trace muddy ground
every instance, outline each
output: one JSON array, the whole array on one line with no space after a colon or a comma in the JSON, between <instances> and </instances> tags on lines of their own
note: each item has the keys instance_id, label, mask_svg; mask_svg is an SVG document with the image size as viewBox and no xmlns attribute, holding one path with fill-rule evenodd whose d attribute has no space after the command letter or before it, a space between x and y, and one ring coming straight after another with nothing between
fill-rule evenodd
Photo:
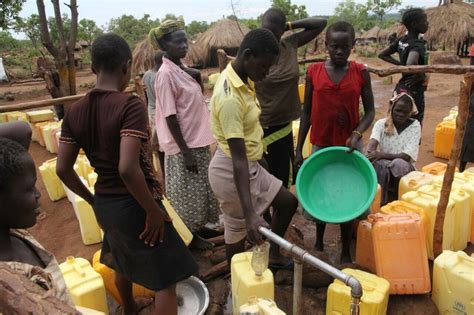
<instances>
[{"instance_id":1,"label":"muddy ground","mask_svg":"<svg viewBox=\"0 0 474 315\"><path fill-rule=\"evenodd\" d=\"M91 259L93 254L99 249L101 245L94 245L86 246L82 244L78 223L71 205L66 198L56 202L50 202L43 183L39 178L37 186L42 195L41 200L42 213L37 224L31 231L36 238L62 262L69 255ZM434 161L444 161L433 156L434 131L436 126L448 112L450 108L457 105L459 97L459 84L461 76L438 74L432 74L428 90L426 94L426 109L419 158L417 164L418 168ZM422 296L390 296L389 314L437 314L436 309L427 294ZM0 105L18 103L38 99L49 98L43 84L29 84L17 86L0 86L0 96L9 91L15 94L16 100L12 102L0 101ZM372 74L372 82L377 112L376 119L384 117L391 94L399 76L394 75L391 83ZM327 279L321 279L322 288L304 288L303 314L325 314L325 304ZM325 259L333 263L337 263L340 246L339 227L330 224L325 235L326 253ZM208 284L211 294L212 308L215 314L225 312L216 304L224 304L226 300L224 292L228 292L229 278L225 277ZM315 238L315 228L313 223L307 221L300 215L296 215L293 222L304 234L304 245L308 250L312 248ZM276 289L276 300L279 306L284 310L291 314L292 292L291 286L278 285ZM37 166L41 165L44 161L55 156L49 153L36 143L32 143L30 150ZM201 271L212 267L208 258L211 252L194 252L201 266ZM89 71L81 71L78 77L78 82L83 86L94 82L94 75ZM384 62L371 58L357 58L359 61L375 67L387 66ZM206 69L205 73L214 73L217 69ZM283 279L289 275L282 274L274 276ZM84 87L79 89L81 93L88 88ZM365 139L371 133L367 131Z\"/></svg>"}]
</instances>

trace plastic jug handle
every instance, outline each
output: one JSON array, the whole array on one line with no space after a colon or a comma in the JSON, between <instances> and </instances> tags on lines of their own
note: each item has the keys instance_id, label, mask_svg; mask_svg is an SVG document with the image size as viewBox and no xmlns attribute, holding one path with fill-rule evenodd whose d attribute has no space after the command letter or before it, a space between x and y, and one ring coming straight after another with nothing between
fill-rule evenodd
<instances>
[{"instance_id":1,"label":"plastic jug handle","mask_svg":"<svg viewBox=\"0 0 474 315\"><path fill-rule=\"evenodd\" d=\"M474 265L474 257L468 256L467 254L465 255L457 255L458 259L458 260L463 261L470 264Z\"/></svg>"},{"instance_id":2,"label":"plastic jug handle","mask_svg":"<svg viewBox=\"0 0 474 315\"><path fill-rule=\"evenodd\" d=\"M415 219L417 218L413 218L413 215L417 214L415 213L411 213L411 215L407 214L399 214L394 216L390 216L388 217L388 221L401 221L406 220Z\"/></svg>"},{"instance_id":3,"label":"plastic jug handle","mask_svg":"<svg viewBox=\"0 0 474 315\"><path fill-rule=\"evenodd\" d=\"M74 263L75 262L75 258L72 256L68 256L66 259L69 264L71 264L72 268L82 277L85 277L86 273L81 267Z\"/></svg>"}]
</instances>

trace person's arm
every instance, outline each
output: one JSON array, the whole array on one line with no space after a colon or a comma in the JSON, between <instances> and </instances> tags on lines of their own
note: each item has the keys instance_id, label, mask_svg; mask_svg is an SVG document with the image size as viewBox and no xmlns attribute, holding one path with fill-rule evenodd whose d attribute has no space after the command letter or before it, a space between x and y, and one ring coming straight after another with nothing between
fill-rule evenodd
<instances>
[{"instance_id":1,"label":"person's arm","mask_svg":"<svg viewBox=\"0 0 474 315\"><path fill-rule=\"evenodd\" d=\"M143 240L145 244L148 244L154 247L156 240L163 241L164 234L163 221L171 221L166 213L162 204L154 199L147 185L144 174L140 166L140 152L143 139L135 137L122 136L120 143L120 156L118 170L121 178L130 193L146 212L145 230L140 234L139 238Z\"/></svg>"},{"instance_id":2,"label":"person's arm","mask_svg":"<svg viewBox=\"0 0 474 315\"><path fill-rule=\"evenodd\" d=\"M411 74L410 77L405 80L406 85L409 87L420 84L424 81L426 77L424 73L417 73L415 74ZM419 52L415 50L411 50L408 55L407 62L406 66L415 65L419 65L420 52L419 54Z\"/></svg>"},{"instance_id":3,"label":"person's arm","mask_svg":"<svg viewBox=\"0 0 474 315\"><path fill-rule=\"evenodd\" d=\"M326 27L327 21L326 19L316 18L306 18L301 20L293 21L289 21L287 24L287 30L290 30L290 24L291 26L291 30L296 29L303 29L302 31L295 33L290 36L296 36L297 42L297 46L300 47L308 43L319 35L324 29Z\"/></svg>"},{"instance_id":4,"label":"person's arm","mask_svg":"<svg viewBox=\"0 0 474 315\"><path fill-rule=\"evenodd\" d=\"M367 146L367 153L369 154L376 151L378 147L379 143L376 139L371 138Z\"/></svg>"},{"instance_id":5,"label":"person's arm","mask_svg":"<svg viewBox=\"0 0 474 315\"><path fill-rule=\"evenodd\" d=\"M406 161L407 162L411 162L411 159L409 155L404 153L394 154L386 153L378 151L372 151L367 153L367 158L372 162L374 162L380 160L388 160L390 161L396 159L402 159Z\"/></svg>"},{"instance_id":6,"label":"person's arm","mask_svg":"<svg viewBox=\"0 0 474 315\"><path fill-rule=\"evenodd\" d=\"M364 81L361 94L364 110L364 115L357 126L354 131L346 142L346 146L350 147L353 151L362 134L369 128L373 121L375 117L374 99L372 89L370 75L367 70L362 70L363 83Z\"/></svg>"},{"instance_id":7,"label":"person's arm","mask_svg":"<svg viewBox=\"0 0 474 315\"><path fill-rule=\"evenodd\" d=\"M21 121L13 121L9 122L0 124L0 137L4 137L17 142L21 144L27 151L31 142L32 131L30 127L27 122Z\"/></svg>"},{"instance_id":8,"label":"person's arm","mask_svg":"<svg viewBox=\"0 0 474 315\"><path fill-rule=\"evenodd\" d=\"M183 137L179 123L176 115L171 115L166 118L166 122L172 136L180 149L180 150L183 155L186 168L188 170L195 173L198 173L197 163L195 159L185 141Z\"/></svg>"},{"instance_id":9,"label":"person's arm","mask_svg":"<svg viewBox=\"0 0 474 315\"><path fill-rule=\"evenodd\" d=\"M393 57L392 55L397 52L397 47L398 41L393 42L391 45L380 52L378 56L381 59L392 64L397 65L402 65L400 61L394 58Z\"/></svg>"},{"instance_id":10,"label":"person's arm","mask_svg":"<svg viewBox=\"0 0 474 315\"><path fill-rule=\"evenodd\" d=\"M300 120L300 124L297 144L296 148L294 164L295 172L297 172L303 161L302 151L308 132L310 128L310 121L312 109L312 101L313 87L311 78L309 74L306 77L305 89L304 102L301 119Z\"/></svg>"},{"instance_id":11,"label":"person's arm","mask_svg":"<svg viewBox=\"0 0 474 315\"><path fill-rule=\"evenodd\" d=\"M263 241L262 235L258 231L258 227L263 226L268 227L268 224L256 212L252 204L250 189L250 183L248 161L246 154L245 142L243 138L232 138L227 140L228 142L232 160L234 179L246 222L248 240L252 243L261 244Z\"/></svg>"},{"instance_id":12,"label":"person's arm","mask_svg":"<svg viewBox=\"0 0 474 315\"><path fill-rule=\"evenodd\" d=\"M396 154L382 153L384 152L377 151L377 146L378 148L379 142L375 139L371 138L369 141L367 148L367 158L372 162L374 162L378 160L393 160L399 158L408 162L412 161L409 155L404 153Z\"/></svg>"},{"instance_id":13,"label":"person's arm","mask_svg":"<svg viewBox=\"0 0 474 315\"><path fill-rule=\"evenodd\" d=\"M59 144L57 161L56 168L56 172L58 176L65 185L73 192L82 198L91 205L93 205L93 195L80 179L78 175L74 170L74 165L78 155L80 148L77 144L72 144L61 142Z\"/></svg>"}]
</instances>

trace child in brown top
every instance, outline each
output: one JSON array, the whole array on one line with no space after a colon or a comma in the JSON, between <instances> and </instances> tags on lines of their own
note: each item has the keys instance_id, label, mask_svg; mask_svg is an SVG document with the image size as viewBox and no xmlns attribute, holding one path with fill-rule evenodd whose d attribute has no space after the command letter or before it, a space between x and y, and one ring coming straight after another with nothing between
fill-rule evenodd
<instances>
[{"instance_id":1,"label":"child in brown top","mask_svg":"<svg viewBox=\"0 0 474 315\"><path fill-rule=\"evenodd\" d=\"M147 107L138 97L123 93L130 79L131 51L124 38L114 34L106 34L96 39L92 46L92 68L97 77L96 88L69 108L63 121L58 155L57 174L69 188L93 206L98 221L104 232L104 238L100 261L116 271L116 284L124 303L124 313L135 313L140 309L132 296L132 282L136 283L155 291L155 314L177 314L177 305L175 287L176 283L189 277L197 271L197 266L188 250L174 228L168 215L161 202L162 194L158 181L154 178L149 157L149 137ZM72 168L81 147L84 151L98 175L94 196L84 185Z\"/></svg>"}]
</instances>

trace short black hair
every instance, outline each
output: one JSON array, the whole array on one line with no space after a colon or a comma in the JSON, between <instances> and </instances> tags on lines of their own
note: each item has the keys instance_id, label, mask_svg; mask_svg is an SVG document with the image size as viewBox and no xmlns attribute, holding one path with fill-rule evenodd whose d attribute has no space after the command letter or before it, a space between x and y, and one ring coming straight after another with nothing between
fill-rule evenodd
<instances>
[{"instance_id":1,"label":"short black hair","mask_svg":"<svg viewBox=\"0 0 474 315\"><path fill-rule=\"evenodd\" d=\"M96 72L101 71L105 71L112 72L132 58L132 55L130 47L123 37L113 33L109 33L100 36L93 42L91 51L92 67Z\"/></svg>"},{"instance_id":2,"label":"short black hair","mask_svg":"<svg viewBox=\"0 0 474 315\"><path fill-rule=\"evenodd\" d=\"M280 51L278 41L272 32L266 29L260 28L256 29L252 30L246 34L240 46L237 56L240 56L246 49L250 49L253 56L258 57L265 55L271 55L278 56Z\"/></svg>"},{"instance_id":3,"label":"short black hair","mask_svg":"<svg viewBox=\"0 0 474 315\"><path fill-rule=\"evenodd\" d=\"M402 18L402 23L407 29L412 27L413 23L421 19L426 16L426 12L421 8L410 8L403 13Z\"/></svg>"},{"instance_id":4,"label":"short black hair","mask_svg":"<svg viewBox=\"0 0 474 315\"><path fill-rule=\"evenodd\" d=\"M277 8L270 8L263 14L262 19L262 23L265 22L278 25L285 25L286 23L286 17L283 11Z\"/></svg>"},{"instance_id":5,"label":"short black hair","mask_svg":"<svg viewBox=\"0 0 474 315\"><path fill-rule=\"evenodd\" d=\"M20 174L23 170L23 166L21 158L24 154L28 154L25 148L17 142L4 137L0 137L0 189L4 189L7 185L9 179L14 175Z\"/></svg>"},{"instance_id":6,"label":"short black hair","mask_svg":"<svg viewBox=\"0 0 474 315\"><path fill-rule=\"evenodd\" d=\"M329 26L327 29L326 34L326 41L328 41L329 37L329 35L333 32L344 32L348 33L351 37L351 41L355 41L355 31L353 26L349 23L345 21L337 21Z\"/></svg>"}]
</instances>

